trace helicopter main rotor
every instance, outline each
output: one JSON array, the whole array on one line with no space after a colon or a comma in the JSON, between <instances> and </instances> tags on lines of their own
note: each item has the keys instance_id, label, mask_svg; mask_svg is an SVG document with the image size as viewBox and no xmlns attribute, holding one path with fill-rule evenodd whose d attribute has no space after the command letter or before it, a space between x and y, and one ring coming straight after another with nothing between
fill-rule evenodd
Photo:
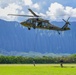
<instances>
[{"instance_id":1,"label":"helicopter main rotor","mask_svg":"<svg viewBox=\"0 0 76 75\"><path fill-rule=\"evenodd\" d=\"M27 17L31 17L38 18L42 16L40 16L35 13L30 9L27 9L34 15L27 15L15 14L9 14L7 15L16 16L20 16Z\"/></svg>"}]
</instances>

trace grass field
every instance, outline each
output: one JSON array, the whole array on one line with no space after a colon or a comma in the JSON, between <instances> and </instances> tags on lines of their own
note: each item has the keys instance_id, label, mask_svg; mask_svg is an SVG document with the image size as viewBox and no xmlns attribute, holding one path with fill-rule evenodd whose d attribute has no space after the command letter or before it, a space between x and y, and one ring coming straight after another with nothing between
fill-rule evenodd
<instances>
[{"instance_id":1,"label":"grass field","mask_svg":"<svg viewBox=\"0 0 76 75\"><path fill-rule=\"evenodd\" d=\"M34 64L1 64L0 67L0 75L76 75L76 64L64 64L64 66L62 69L59 64L36 64L35 68L33 65Z\"/></svg>"}]
</instances>

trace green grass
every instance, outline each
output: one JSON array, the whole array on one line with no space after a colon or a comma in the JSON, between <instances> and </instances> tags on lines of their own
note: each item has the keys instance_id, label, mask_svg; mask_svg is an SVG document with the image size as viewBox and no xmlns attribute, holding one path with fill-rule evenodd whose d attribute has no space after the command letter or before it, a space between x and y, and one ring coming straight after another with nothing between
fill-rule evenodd
<instances>
[{"instance_id":1,"label":"green grass","mask_svg":"<svg viewBox=\"0 0 76 75\"><path fill-rule=\"evenodd\" d=\"M20 64L4 64L6 65L3 64L1 65L0 66L0 75L76 75L76 64L65 64L63 68L61 68L59 64L36 64L35 68L32 64L22 64L24 65Z\"/></svg>"}]
</instances>

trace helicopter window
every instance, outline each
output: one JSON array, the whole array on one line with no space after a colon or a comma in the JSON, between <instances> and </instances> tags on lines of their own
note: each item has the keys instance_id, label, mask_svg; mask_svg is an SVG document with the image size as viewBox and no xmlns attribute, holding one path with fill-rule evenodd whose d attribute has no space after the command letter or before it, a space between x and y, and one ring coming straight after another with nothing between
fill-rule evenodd
<instances>
[{"instance_id":1,"label":"helicopter window","mask_svg":"<svg viewBox=\"0 0 76 75\"><path fill-rule=\"evenodd\" d=\"M33 23L33 20L30 20L30 23Z\"/></svg>"},{"instance_id":2,"label":"helicopter window","mask_svg":"<svg viewBox=\"0 0 76 75\"><path fill-rule=\"evenodd\" d=\"M46 21L45 25L48 26L48 23Z\"/></svg>"},{"instance_id":3,"label":"helicopter window","mask_svg":"<svg viewBox=\"0 0 76 75\"><path fill-rule=\"evenodd\" d=\"M30 23L30 20L27 20L26 23Z\"/></svg>"},{"instance_id":4,"label":"helicopter window","mask_svg":"<svg viewBox=\"0 0 76 75\"><path fill-rule=\"evenodd\" d=\"M36 26L38 26L38 22L34 22Z\"/></svg>"},{"instance_id":5,"label":"helicopter window","mask_svg":"<svg viewBox=\"0 0 76 75\"><path fill-rule=\"evenodd\" d=\"M38 22L38 26L41 26L42 24L42 22Z\"/></svg>"},{"instance_id":6,"label":"helicopter window","mask_svg":"<svg viewBox=\"0 0 76 75\"><path fill-rule=\"evenodd\" d=\"M44 21L45 22L38 22L38 26L41 26L46 27L50 24L49 23Z\"/></svg>"},{"instance_id":7,"label":"helicopter window","mask_svg":"<svg viewBox=\"0 0 76 75\"><path fill-rule=\"evenodd\" d=\"M26 23L32 23L32 20L27 20Z\"/></svg>"},{"instance_id":8,"label":"helicopter window","mask_svg":"<svg viewBox=\"0 0 76 75\"><path fill-rule=\"evenodd\" d=\"M38 26L38 22L34 22L35 25Z\"/></svg>"},{"instance_id":9,"label":"helicopter window","mask_svg":"<svg viewBox=\"0 0 76 75\"><path fill-rule=\"evenodd\" d=\"M46 22L42 22L42 26L48 26L48 23Z\"/></svg>"},{"instance_id":10,"label":"helicopter window","mask_svg":"<svg viewBox=\"0 0 76 75\"><path fill-rule=\"evenodd\" d=\"M45 24L46 23L42 22L42 26L45 26Z\"/></svg>"}]
</instances>

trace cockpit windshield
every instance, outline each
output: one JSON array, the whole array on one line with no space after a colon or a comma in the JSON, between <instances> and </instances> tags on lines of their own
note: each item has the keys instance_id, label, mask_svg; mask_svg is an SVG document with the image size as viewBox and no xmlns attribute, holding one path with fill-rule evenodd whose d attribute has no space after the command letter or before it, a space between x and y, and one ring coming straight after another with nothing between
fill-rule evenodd
<instances>
[{"instance_id":1,"label":"cockpit windshield","mask_svg":"<svg viewBox=\"0 0 76 75\"><path fill-rule=\"evenodd\" d=\"M29 19L25 22L28 23L33 23L33 20L31 19Z\"/></svg>"}]
</instances>

